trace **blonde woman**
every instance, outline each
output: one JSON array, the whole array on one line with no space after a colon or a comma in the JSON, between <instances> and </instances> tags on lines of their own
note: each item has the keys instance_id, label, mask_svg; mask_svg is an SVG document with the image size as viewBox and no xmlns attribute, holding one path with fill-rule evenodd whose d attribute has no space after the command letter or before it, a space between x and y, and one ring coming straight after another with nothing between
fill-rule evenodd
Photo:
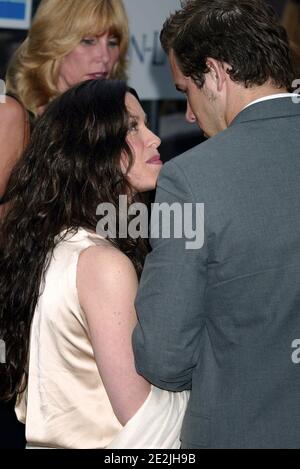
<instances>
[{"instance_id":1,"label":"blonde woman","mask_svg":"<svg viewBox=\"0 0 300 469\"><path fill-rule=\"evenodd\" d=\"M28 127L24 113L24 107L30 112L33 118L41 114L49 102L59 94L79 82L93 78L126 78L126 55L129 41L128 22L122 0L52 0L42 0L35 16L27 38L14 55L8 68L6 83L8 93L17 100L8 97L5 104L0 104L0 136L1 140L0 161L0 195L2 194L12 167L22 152L27 139Z\"/></svg>"},{"instance_id":2,"label":"blonde woman","mask_svg":"<svg viewBox=\"0 0 300 469\"><path fill-rule=\"evenodd\" d=\"M52 0L42 0L35 16L27 38L14 55L8 68L6 83L8 93L16 98L19 102L8 96L6 103L0 105L0 136L1 140L0 161L0 195L2 194L10 171L15 162L23 151L25 135L28 131L23 106L35 117L41 114L52 99L75 84L93 78L126 78L126 55L129 41L128 22L122 0Z\"/></svg>"},{"instance_id":3,"label":"blonde woman","mask_svg":"<svg viewBox=\"0 0 300 469\"><path fill-rule=\"evenodd\" d=\"M6 80L8 91L18 97L27 109L35 115L41 114L48 103L59 94L74 85L82 81L93 78L124 78L126 74L126 55L129 41L128 22L122 0L57 0L42 0L34 19L27 38L16 52L8 69Z\"/></svg>"}]
</instances>

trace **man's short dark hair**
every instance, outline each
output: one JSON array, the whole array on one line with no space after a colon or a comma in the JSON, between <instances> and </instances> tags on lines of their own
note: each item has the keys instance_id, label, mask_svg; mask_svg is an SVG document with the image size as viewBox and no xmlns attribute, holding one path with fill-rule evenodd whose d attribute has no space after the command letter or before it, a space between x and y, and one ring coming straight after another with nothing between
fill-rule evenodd
<instances>
[{"instance_id":1,"label":"man's short dark hair","mask_svg":"<svg viewBox=\"0 0 300 469\"><path fill-rule=\"evenodd\" d=\"M247 87L263 85L270 79L274 86L291 89L293 78L293 69L287 35L285 29L280 25L274 12L263 0L182 0L182 9L175 12L164 24L161 34L162 45L167 54L173 48L179 67L184 75L192 78L200 88L204 85L205 75L208 71L207 58L211 57L221 62L226 62L230 66L227 71L233 81L242 83Z\"/></svg>"}]
</instances>

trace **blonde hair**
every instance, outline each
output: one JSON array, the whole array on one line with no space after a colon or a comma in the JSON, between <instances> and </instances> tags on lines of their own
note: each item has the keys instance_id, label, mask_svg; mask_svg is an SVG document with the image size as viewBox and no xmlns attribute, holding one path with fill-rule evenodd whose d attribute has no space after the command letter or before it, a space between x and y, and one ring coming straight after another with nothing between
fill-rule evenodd
<instances>
[{"instance_id":1,"label":"blonde hair","mask_svg":"<svg viewBox=\"0 0 300 469\"><path fill-rule=\"evenodd\" d=\"M293 56L294 62L294 66L296 74L296 78L300 78L300 16L300 0L294 1L290 0L285 9L283 15L283 25L287 31Z\"/></svg>"},{"instance_id":2,"label":"blonde hair","mask_svg":"<svg viewBox=\"0 0 300 469\"><path fill-rule=\"evenodd\" d=\"M126 55L128 48L129 40L128 21L122 0L42 0L34 18L33 22L26 39L16 52L9 65L6 78L7 88L9 92L14 94L22 101L26 108L36 115L39 108L48 104L53 98L59 94L57 87L59 67L61 59L73 50L85 36L91 36L101 34L108 31L115 35L120 40L120 57L111 74L111 78L126 78Z\"/></svg>"}]
</instances>

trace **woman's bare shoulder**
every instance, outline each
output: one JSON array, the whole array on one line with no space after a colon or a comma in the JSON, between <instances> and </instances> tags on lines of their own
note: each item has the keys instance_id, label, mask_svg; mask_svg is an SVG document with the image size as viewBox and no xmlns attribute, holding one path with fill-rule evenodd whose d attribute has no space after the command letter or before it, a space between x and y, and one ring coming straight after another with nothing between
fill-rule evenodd
<instances>
[{"instance_id":1,"label":"woman's bare shoulder","mask_svg":"<svg viewBox=\"0 0 300 469\"><path fill-rule=\"evenodd\" d=\"M16 123L16 121L19 121L24 119L24 109L20 103L15 99L9 96L6 96L5 102L0 104L0 111L1 125L6 122L11 123Z\"/></svg>"},{"instance_id":2,"label":"woman's bare shoulder","mask_svg":"<svg viewBox=\"0 0 300 469\"><path fill-rule=\"evenodd\" d=\"M130 259L121 251L108 243L105 243L93 246L86 249L80 254L77 269L80 276L85 277L102 279L105 283L109 283L113 280L119 279L120 281L125 280L136 280L136 273L133 265Z\"/></svg>"}]
</instances>

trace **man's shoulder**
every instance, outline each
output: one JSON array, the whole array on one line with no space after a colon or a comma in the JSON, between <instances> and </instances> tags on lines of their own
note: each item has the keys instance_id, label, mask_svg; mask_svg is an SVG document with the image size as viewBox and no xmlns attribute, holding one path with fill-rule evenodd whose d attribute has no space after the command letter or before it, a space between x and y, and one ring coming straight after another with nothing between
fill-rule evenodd
<instances>
[{"instance_id":1,"label":"man's shoulder","mask_svg":"<svg viewBox=\"0 0 300 469\"><path fill-rule=\"evenodd\" d=\"M177 167L186 170L195 166L204 166L211 163L211 159L217 159L221 161L224 160L223 156L225 151L231 152L233 133L237 133L230 128L229 128L211 138L205 141L174 158L167 163L168 167Z\"/></svg>"},{"instance_id":2,"label":"man's shoulder","mask_svg":"<svg viewBox=\"0 0 300 469\"><path fill-rule=\"evenodd\" d=\"M182 154L172 159L165 164L160 174L158 182L158 187L163 187L171 192L176 192L176 194L181 194L182 199L189 197L190 192L196 190L201 186L202 190L210 191L213 186L213 181L217 175L224 173L228 164L228 158L232 153L228 145L232 139L230 130L226 128L226 131L222 132L214 137L194 147Z\"/></svg>"},{"instance_id":3,"label":"man's shoulder","mask_svg":"<svg viewBox=\"0 0 300 469\"><path fill-rule=\"evenodd\" d=\"M282 132L283 135L287 135L290 124L300 117L299 108L296 104L298 96L291 95L291 99L287 98L268 100L254 104L243 110L239 113L229 127L206 141L192 148L186 152L171 160L172 164L186 170L214 165L222 166L234 162L249 149L250 154L256 142L265 142L272 147L276 145L274 138L274 133ZM286 144L288 147L288 140Z\"/></svg>"}]
</instances>

